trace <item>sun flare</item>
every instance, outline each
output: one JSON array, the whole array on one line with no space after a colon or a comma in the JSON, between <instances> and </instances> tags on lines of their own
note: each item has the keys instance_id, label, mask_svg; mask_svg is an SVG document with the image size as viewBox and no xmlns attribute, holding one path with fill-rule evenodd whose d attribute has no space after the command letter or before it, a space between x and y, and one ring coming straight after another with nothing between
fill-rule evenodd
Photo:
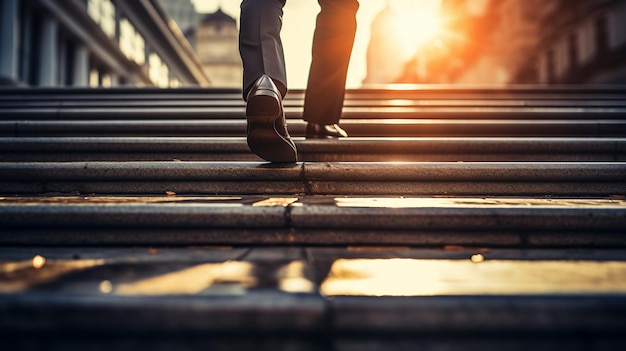
<instances>
[{"instance_id":1,"label":"sun flare","mask_svg":"<svg viewBox=\"0 0 626 351\"><path fill-rule=\"evenodd\" d=\"M414 6L408 11L403 11L407 9L399 9L396 20L392 24L393 28L391 30L394 36L398 39L402 46L403 54L409 57L414 56L422 46L437 41L439 36L443 33L444 29L443 22L440 17L439 7L422 5L420 6Z\"/></svg>"}]
</instances>

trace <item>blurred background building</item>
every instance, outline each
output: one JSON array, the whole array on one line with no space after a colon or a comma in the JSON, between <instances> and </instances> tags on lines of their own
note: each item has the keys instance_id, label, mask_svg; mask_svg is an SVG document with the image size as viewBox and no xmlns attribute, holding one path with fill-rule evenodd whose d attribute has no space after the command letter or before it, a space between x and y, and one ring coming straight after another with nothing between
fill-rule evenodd
<instances>
[{"instance_id":1,"label":"blurred background building","mask_svg":"<svg viewBox=\"0 0 626 351\"><path fill-rule=\"evenodd\" d=\"M242 83L242 65L238 49L238 29L236 19L225 13L220 7L214 13L198 13L190 0L158 0L165 11L179 26L199 57L205 74L211 78L212 85L223 87L240 87Z\"/></svg>"},{"instance_id":2,"label":"blurred background building","mask_svg":"<svg viewBox=\"0 0 626 351\"><path fill-rule=\"evenodd\" d=\"M205 73L200 60L178 27L155 0L1 0L0 5L1 20L0 29L0 80L2 84L38 86L78 86L105 87L123 85L168 87L210 85L210 79Z\"/></svg>"},{"instance_id":3,"label":"blurred background building","mask_svg":"<svg viewBox=\"0 0 626 351\"><path fill-rule=\"evenodd\" d=\"M373 70L392 65L397 67L398 51L385 50L377 55L367 56L377 64L369 65L366 83L524 84L561 84L565 83L596 84L626 83L626 0L442 0L440 16L441 27L438 34L425 43L416 43L416 54L402 63L402 69L394 69L394 74L383 75ZM385 31L389 26L378 26L374 23L370 48L373 52L385 47ZM398 15L384 9L379 16L392 23ZM388 73L393 70L384 68Z\"/></svg>"},{"instance_id":4,"label":"blurred background building","mask_svg":"<svg viewBox=\"0 0 626 351\"><path fill-rule=\"evenodd\" d=\"M196 27L202 18L203 14L198 13L190 0L158 0L158 2L166 13L174 20L180 29L184 32Z\"/></svg>"},{"instance_id":5,"label":"blurred background building","mask_svg":"<svg viewBox=\"0 0 626 351\"><path fill-rule=\"evenodd\" d=\"M369 17L358 25L368 27L369 49L357 55L360 75L352 84L362 82L363 86L394 83L503 84L626 83L626 0L387 0L383 2L363 2L361 8ZM1 0L0 5L0 84L39 86L80 86L103 87L124 85L169 87L200 86L240 87L242 72L238 49L237 4L227 1L209 0L195 3L191 0ZM314 7L298 7L296 2L289 17L311 18L315 16ZM198 13L195 6L213 1L212 13ZM298 57L303 61L310 58L310 51L303 50ZM412 10L403 12L402 5Z\"/></svg>"},{"instance_id":6,"label":"blurred background building","mask_svg":"<svg viewBox=\"0 0 626 351\"><path fill-rule=\"evenodd\" d=\"M238 29L236 19L225 13L219 8L216 12L203 15L195 27L188 29L186 34L196 51L202 63L203 68L205 72L211 79L214 85L224 87L241 87L243 77L242 65L238 45Z\"/></svg>"}]
</instances>

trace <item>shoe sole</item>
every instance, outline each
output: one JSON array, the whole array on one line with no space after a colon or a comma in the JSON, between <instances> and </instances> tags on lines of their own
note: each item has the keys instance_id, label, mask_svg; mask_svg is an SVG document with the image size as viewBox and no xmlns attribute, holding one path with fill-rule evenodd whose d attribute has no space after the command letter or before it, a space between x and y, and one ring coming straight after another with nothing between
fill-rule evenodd
<instances>
[{"instance_id":1,"label":"shoe sole","mask_svg":"<svg viewBox=\"0 0 626 351\"><path fill-rule=\"evenodd\" d=\"M271 162L288 163L292 163L297 162L297 152L290 141L286 139L277 131L275 126L276 120L282 117L282 110L277 96L269 91L259 91L254 96L249 97L246 109L246 114L248 127L247 132L247 143L251 151L263 159Z\"/></svg>"}]
</instances>

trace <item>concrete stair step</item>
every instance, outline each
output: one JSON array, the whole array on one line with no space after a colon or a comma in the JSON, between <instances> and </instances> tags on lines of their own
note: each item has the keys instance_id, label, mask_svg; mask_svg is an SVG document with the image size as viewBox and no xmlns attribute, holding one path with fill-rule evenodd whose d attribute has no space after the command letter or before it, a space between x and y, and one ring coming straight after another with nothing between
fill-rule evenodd
<instances>
[{"instance_id":1,"label":"concrete stair step","mask_svg":"<svg viewBox=\"0 0 626 351\"><path fill-rule=\"evenodd\" d=\"M355 119L499 119L507 120L516 119L530 120L551 119L584 120L595 119L622 120L626 118L626 107L525 107L463 107L445 106L441 107L419 106L405 106L395 107L387 104L379 107L347 106L343 109L342 119L346 120ZM228 107L214 107L152 106L147 102L141 106L133 107L52 107L4 107L0 105L0 114L3 120L28 119L39 120L51 120L66 119L70 120L137 119L157 120L162 119L245 119L245 110L244 106ZM299 119L302 115L302 106L285 107L285 112L288 119Z\"/></svg>"},{"instance_id":2,"label":"concrete stair step","mask_svg":"<svg viewBox=\"0 0 626 351\"><path fill-rule=\"evenodd\" d=\"M202 108L231 107L243 108L246 104L239 95L232 96L216 95L190 96L184 95L164 95L156 94L152 96L131 94L129 95L106 95L75 99L73 96L50 97L46 96L6 96L0 95L0 106L16 108L62 108L66 107L101 108L128 108L149 106L154 107L178 107L187 108L191 107ZM389 107L393 108L402 107L542 107L625 107L626 103L621 99L612 99L598 98L594 96L583 98L579 96L570 98L551 99L546 97L531 99L512 96L506 99L499 99L480 97L450 98L442 97L438 98L417 96L410 98L395 98L388 96L373 96L367 99L359 98L352 98L348 97L344 102L345 107ZM289 97L283 100L286 107L302 107L304 100L301 96Z\"/></svg>"},{"instance_id":3,"label":"concrete stair step","mask_svg":"<svg viewBox=\"0 0 626 351\"><path fill-rule=\"evenodd\" d=\"M595 350L615 350L625 345L623 315L626 311L626 263L623 250L529 250L457 248L414 249L409 247L347 247L340 248L306 247L234 247L146 248L110 247L90 248L18 246L0 252L0 312L0 328L6 345L18 345L22 349L34 349L43 344L54 349L75 346L92 348L146 346L185 346L194 350L209 347L226 347L238 349L302 348L306 350L359 350L365 345L406 349L418 347L439 347L494 350L505 345L521 350L520 346L543 350L564 345Z\"/></svg>"},{"instance_id":4,"label":"concrete stair step","mask_svg":"<svg viewBox=\"0 0 626 351\"><path fill-rule=\"evenodd\" d=\"M348 90L346 95L344 119L381 118L442 118L455 119L472 118L495 119L579 119L586 115L591 119L623 119L626 112L626 91L617 87L595 87L590 89L579 87L513 87L504 89L492 88L485 89L449 87L409 89L404 90L370 89ZM103 119L107 118L126 119L139 118L148 119L169 119L243 118L245 105L238 90L230 89L130 89L120 88L103 90L89 89L10 89L0 89L0 113L5 118L59 119ZM301 118L304 91L298 90L289 94L285 100L286 111L289 118Z\"/></svg>"},{"instance_id":5,"label":"concrete stair step","mask_svg":"<svg viewBox=\"0 0 626 351\"><path fill-rule=\"evenodd\" d=\"M350 138L342 140L323 140L294 138L301 161L355 162L372 161L420 162L429 161L626 161L626 138L486 138L482 137L466 138ZM197 137L20 137L16 138L0 138L0 162L68 161L170 161L174 159L189 161L262 161L250 152L244 137L221 138Z\"/></svg>"},{"instance_id":6,"label":"concrete stair step","mask_svg":"<svg viewBox=\"0 0 626 351\"><path fill-rule=\"evenodd\" d=\"M478 86L462 87L455 85L405 85L400 88L396 88L388 86L353 89L347 89L346 94L346 100L380 100L407 99L411 100L426 99L449 100L459 99L472 100L493 100L524 99L532 101L541 100L560 100L564 99L589 100L623 100L626 96L626 87L618 85L603 86L599 85L567 85L537 86L529 85L498 87L482 87ZM46 88L42 87L0 87L0 101L22 100L62 100L67 101L96 100L131 100L135 99L158 100L170 99L187 100L242 100L240 89L218 88L201 88L185 87L172 89L125 87L117 87L106 89L97 89L65 87ZM302 100L305 92L300 89L291 89L285 100Z\"/></svg>"},{"instance_id":7,"label":"concrete stair step","mask_svg":"<svg viewBox=\"0 0 626 351\"><path fill-rule=\"evenodd\" d=\"M372 119L344 119L341 123L351 137L413 137L460 136L473 137L488 136L495 137L499 136L522 137L536 136L567 137L606 137L626 135L626 119L611 120L607 119L572 120L521 120L507 119L503 120L467 119L397 119L393 120L374 118ZM245 136L247 128L245 118L234 120L213 119L197 120L64 120L10 120L0 121L0 137L69 136L202 136L206 137ZM306 123L300 119L288 120L290 134L295 137L304 136Z\"/></svg>"},{"instance_id":8,"label":"concrete stair step","mask_svg":"<svg viewBox=\"0 0 626 351\"><path fill-rule=\"evenodd\" d=\"M96 89L0 88L0 336L8 349L119 350L127 349L356 350L394 349L471 350L626 350L626 235L626 164L624 157L626 126L626 87L557 87L465 88L412 86L405 89L348 90L342 122L352 137L333 141L305 140L302 116L303 91L291 91L284 104L303 163L285 165L264 163L249 152L245 142L245 106L237 89Z\"/></svg>"},{"instance_id":9,"label":"concrete stair step","mask_svg":"<svg viewBox=\"0 0 626 351\"><path fill-rule=\"evenodd\" d=\"M173 162L0 162L0 194L37 194L53 192L61 193L102 194L162 194L169 191L181 194L299 194L440 195L537 195L606 196L625 193L626 179L626 163L620 162L400 162L307 162L288 165L252 162Z\"/></svg>"},{"instance_id":10,"label":"concrete stair step","mask_svg":"<svg viewBox=\"0 0 626 351\"><path fill-rule=\"evenodd\" d=\"M59 245L296 245L454 245L540 247L545 246L626 246L626 202L623 197L593 198L498 197L484 198L380 196L267 196L106 196L84 196L0 197L0 225L3 229L0 244L22 245L32 243Z\"/></svg>"}]
</instances>

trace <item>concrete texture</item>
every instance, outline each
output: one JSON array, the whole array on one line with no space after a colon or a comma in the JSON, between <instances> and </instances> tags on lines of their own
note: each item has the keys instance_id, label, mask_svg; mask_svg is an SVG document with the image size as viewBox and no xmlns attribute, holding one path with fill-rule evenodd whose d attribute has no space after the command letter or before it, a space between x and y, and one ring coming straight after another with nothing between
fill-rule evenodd
<instances>
[{"instance_id":1,"label":"concrete texture","mask_svg":"<svg viewBox=\"0 0 626 351\"><path fill-rule=\"evenodd\" d=\"M626 190L626 164L619 162L536 162L532 163L492 162L461 163L457 162L379 163L372 162L276 164L247 162L92 162L0 163L0 193L7 194L55 192L60 193L93 193L106 194L143 193L156 194L170 191L181 194L272 194L324 194L465 195L478 194L501 195L597 195L604 196L625 194Z\"/></svg>"},{"instance_id":2,"label":"concrete texture","mask_svg":"<svg viewBox=\"0 0 626 351\"><path fill-rule=\"evenodd\" d=\"M499 198L483 199L461 198L359 197L326 197L314 196L280 197L248 196L239 197L205 196L188 197L184 196L139 197L125 196L79 196L49 197L5 197L0 199L0 224L4 229L0 240L1 244L26 244L35 242L48 245L73 243L79 245L121 244L164 245L239 245L243 244L282 245L312 244L319 245L367 245L371 244L432 246L437 245L510 246L521 247L577 246L590 247L626 244L626 205L623 200L610 199L567 200L532 198Z\"/></svg>"},{"instance_id":3,"label":"concrete texture","mask_svg":"<svg viewBox=\"0 0 626 351\"><path fill-rule=\"evenodd\" d=\"M462 138L453 137L445 138L426 137L414 138L350 138L342 140L308 140L299 138L295 140L301 161L354 162L410 161L415 162L486 161L626 161L626 138L492 138L488 137ZM170 161L174 159L189 161L263 161L250 151L243 137L37 137L26 137L10 138L0 138L0 162L130 161ZM85 133L79 128L78 133Z\"/></svg>"}]
</instances>

